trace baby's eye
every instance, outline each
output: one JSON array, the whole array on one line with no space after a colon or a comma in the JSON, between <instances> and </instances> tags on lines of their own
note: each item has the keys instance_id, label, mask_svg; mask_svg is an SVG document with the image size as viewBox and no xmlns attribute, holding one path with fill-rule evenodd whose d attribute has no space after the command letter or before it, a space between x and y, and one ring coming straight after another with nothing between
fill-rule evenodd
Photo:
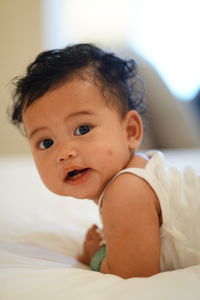
<instances>
[{"instance_id":1,"label":"baby's eye","mask_svg":"<svg viewBox=\"0 0 200 300\"><path fill-rule=\"evenodd\" d=\"M75 131L75 135L79 135L77 136L87 134L92 128L92 126L88 125L82 125L78 127Z\"/></svg>"},{"instance_id":2,"label":"baby's eye","mask_svg":"<svg viewBox=\"0 0 200 300\"><path fill-rule=\"evenodd\" d=\"M39 148L42 150L50 148L53 144L54 143L52 139L43 139L43 140L39 142Z\"/></svg>"}]
</instances>

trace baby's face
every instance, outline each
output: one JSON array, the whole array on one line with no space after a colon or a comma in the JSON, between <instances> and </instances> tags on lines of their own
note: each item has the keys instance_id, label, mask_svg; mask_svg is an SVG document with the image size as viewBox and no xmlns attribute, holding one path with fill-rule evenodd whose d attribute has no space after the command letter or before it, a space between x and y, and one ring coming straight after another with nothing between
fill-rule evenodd
<instances>
[{"instance_id":1,"label":"baby's face","mask_svg":"<svg viewBox=\"0 0 200 300\"><path fill-rule=\"evenodd\" d=\"M105 100L99 89L95 84L76 78L47 93L29 106L23 114L23 121L36 165L40 175L45 185L54 193L65 196L71 196L77 198L87 198L97 200L104 187L117 172L126 166L131 156L130 145L127 137L126 118L122 119L117 109L111 108L105 104Z\"/></svg>"}]
</instances>

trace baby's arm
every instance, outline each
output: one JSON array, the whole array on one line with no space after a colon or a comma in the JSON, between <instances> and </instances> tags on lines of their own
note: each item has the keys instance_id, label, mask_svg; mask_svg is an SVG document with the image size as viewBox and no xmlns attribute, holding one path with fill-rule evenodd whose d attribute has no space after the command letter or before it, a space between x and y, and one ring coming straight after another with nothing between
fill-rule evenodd
<instances>
[{"instance_id":1,"label":"baby's arm","mask_svg":"<svg viewBox=\"0 0 200 300\"><path fill-rule=\"evenodd\" d=\"M125 173L119 176L115 180L108 188L104 196L102 210L102 214L106 244L106 256L101 265L100 271L103 273L110 273L124 278L137 277L146 277L160 272L160 242L159 219L160 209L159 202L156 195L148 184L142 179L136 176L133 178L134 175Z\"/></svg>"}]
</instances>

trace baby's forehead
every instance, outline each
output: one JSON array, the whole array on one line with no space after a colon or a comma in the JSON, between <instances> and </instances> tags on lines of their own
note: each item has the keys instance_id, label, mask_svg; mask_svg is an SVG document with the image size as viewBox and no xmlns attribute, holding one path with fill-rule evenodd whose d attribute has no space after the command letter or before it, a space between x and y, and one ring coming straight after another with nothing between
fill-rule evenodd
<instances>
[{"instance_id":1,"label":"baby's forehead","mask_svg":"<svg viewBox=\"0 0 200 300\"><path fill-rule=\"evenodd\" d=\"M27 110L28 108L38 107L37 111L40 113L40 109L43 110L43 101L47 102L45 105L49 103L50 107L54 98L59 99L62 97L66 99L66 106L73 103L74 106L79 105L83 103L87 106L87 102L91 103L91 99L92 99L94 107L97 105L96 101L100 102L112 109L117 110L123 116L121 101L118 94L108 85L96 75L95 71L91 68L85 68L80 70L73 73L72 75L56 85L48 89L41 97L34 99L35 100L24 108L23 115Z\"/></svg>"},{"instance_id":2,"label":"baby's forehead","mask_svg":"<svg viewBox=\"0 0 200 300\"><path fill-rule=\"evenodd\" d=\"M63 129L63 124L69 124L73 125L77 120L99 122L104 119L112 119L112 117L116 118L119 114L114 105L112 106L107 104L105 97L101 94L99 88L93 83L75 77L74 79L46 93L41 97L35 101L28 107L26 109L23 114L23 123L28 133L28 137L32 139L33 133L38 132L38 127L40 130L45 130L45 128L50 128L54 130L59 128Z\"/></svg>"}]
</instances>

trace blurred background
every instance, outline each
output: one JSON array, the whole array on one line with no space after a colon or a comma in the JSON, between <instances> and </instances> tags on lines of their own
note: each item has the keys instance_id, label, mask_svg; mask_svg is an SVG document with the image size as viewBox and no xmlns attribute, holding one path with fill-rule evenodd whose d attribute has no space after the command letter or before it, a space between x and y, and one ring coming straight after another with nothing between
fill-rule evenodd
<instances>
[{"instance_id":1,"label":"blurred background","mask_svg":"<svg viewBox=\"0 0 200 300\"><path fill-rule=\"evenodd\" d=\"M24 73L26 67L36 56L39 52L49 49L63 47L68 44L84 42L92 42L107 50L112 51L125 58L134 58L138 63L140 74L144 82L146 91L146 99L149 112L146 124L145 139L142 148L156 148L160 149L179 148L191 148L200 147L200 61L199 57L200 49L199 33L200 25L199 13L200 7L200 0L170 0L166 1L156 0L21 0L0 0L0 29L1 47L0 64L1 68L0 77L0 155L23 155L29 153L29 148L25 138L18 132L17 128L10 124L6 112L11 103L12 79Z\"/></svg>"}]
</instances>

